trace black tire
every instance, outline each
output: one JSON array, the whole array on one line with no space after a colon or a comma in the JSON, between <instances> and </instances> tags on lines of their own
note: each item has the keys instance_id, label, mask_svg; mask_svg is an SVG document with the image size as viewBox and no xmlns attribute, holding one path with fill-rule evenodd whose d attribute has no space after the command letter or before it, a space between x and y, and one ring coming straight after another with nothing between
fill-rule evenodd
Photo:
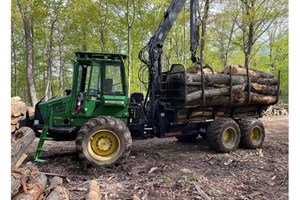
<instances>
[{"instance_id":1,"label":"black tire","mask_svg":"<svg viewBox=\"0 0 300 200\"><path fill-rule=\"evenodd\" d=\"M131 150L132 140L130 132L126 125L121 121L113 117L107 116L101 116L89 120L89 121L82 126L77 135L76 142L76 149L78 153L80 159L82 159L87 165L91 165L95 167L102 166L109 166L115 164L120 163L125 160L128 156Z\"/></svg>"},{"instance_id":2,"label":"black tire","mask_svg":"<svg viewBox=\"0 0 300 200\"><path fill-rule=\"evenodd\" d=\"M265 137L265 131L263 123L258 119L250 118L248 119L244 119L238 122L241 132L241 138L240 147L248 149L253 149L260 148L263 144Z\"/></svg>"},{"instance_id":3,"label":"black tire","mask_svg":"<svg viewBox=\"0 0 300 200\"><path fill-rule=\"evenodd\" d=\"M177 141L183 143L192 143L196 142L196 138L198 137L198 134L192 134L188 135L176 136Z\"/></svg>"},{"instance_id":4,"label":"black tire","mask_svg":"<svg viewBox=\"0 0 300 200\"><path fill-rule=\"evenodd\" d=\"M229 118L218 118L210 124L207 131L207 139L211 146L211 148L218 152L225 153L229 153L227 152L234 151L239 146L240 138L241 137L240 130L238 125L233 119Z\"/></svg>"}]
</instances>

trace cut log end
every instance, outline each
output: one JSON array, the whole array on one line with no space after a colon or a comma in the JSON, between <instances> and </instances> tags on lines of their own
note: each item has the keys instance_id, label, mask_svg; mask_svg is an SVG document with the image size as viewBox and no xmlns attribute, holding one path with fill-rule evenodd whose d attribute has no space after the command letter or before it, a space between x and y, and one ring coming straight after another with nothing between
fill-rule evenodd
<instances>
[{"instance_id":1,"label":"cut log end","mask_svg":"<svg viewBox=\"0 0 300 200\"><path fill-rule=\"evenodd\" d=\"M89 191L86 199L89 200L99 200L101 199L100 188L99 183L97 181L93 180L92 180L89 185Z\"/></svg>"}]
</instances>

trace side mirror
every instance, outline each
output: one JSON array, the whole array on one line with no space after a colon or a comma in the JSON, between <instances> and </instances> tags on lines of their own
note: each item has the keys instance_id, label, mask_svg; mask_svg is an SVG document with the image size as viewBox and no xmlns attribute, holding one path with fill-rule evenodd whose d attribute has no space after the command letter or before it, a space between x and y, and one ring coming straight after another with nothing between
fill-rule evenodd
<instances>
[{"instance_id":1,"label":"side mirror","mask_svg":"<svg viewBox=\"0 0 300 200\"><path fill-rule=\"evenodd\" d=\"M70 95L71 93L71 89L66 89L65 91L66 95Z\"/></svg>"}]
</instances>

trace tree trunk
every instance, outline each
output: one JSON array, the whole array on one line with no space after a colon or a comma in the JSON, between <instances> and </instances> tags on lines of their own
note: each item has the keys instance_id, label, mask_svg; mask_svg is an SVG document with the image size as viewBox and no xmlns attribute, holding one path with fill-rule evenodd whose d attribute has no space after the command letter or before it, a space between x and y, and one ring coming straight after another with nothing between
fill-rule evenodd
<instances>
[{"instance_id":1,"label":"tree trunk","mask_svg":"<svg viewBox=\"0 0 300 200\"><path fill-rule=\"evenodd\" d=\"M223 62L223 66L227 66L228 59L229 53L230 48L231 46L233 35L235 30L234 30L237 19L237 15L235 15L233 20L234 20L231 27L230 33L228 39L227 45L225 49L224 57Z\"/></svg>"},{"instance_id":2,"label":"tree trunk","mask_svg":"<svg viewBox=\"0 0 300 200\"><path fill-rule=\"evenodd\" d=\"M252 51L254 43L254 23L252 20L249 25L248 39L247 44L247 48L245 52L245 61L244 65L246 68L250 68L251 57L252 55Z\"/></svg>"},{"instance_id":3,"label":"tree trunk","mask_svg":"<svg viewBox=\"0 0 300 200\"><path fill-rule=\"evenodd\" d=\"M11 28L11 38L12 36L11 43L11 47L12 51L11 49L12 58L11 59L13 63L13 73L12 77L13 81L12 83L13 83L11 87L12 87L12 95L15 96L17 95L17 66L16 59L17 61L16 48L16 44L14 38L14 27L12 23ZM14 21L10 22L13 23L13 22Z\"/></svg>"},{"instance_id":4,"label":"tree trunk","mask_svg":"<svg viewBox=\"0 0 300 200\"><path fill-rule=\"evenodd\" d=\"M53 53L53 39L54 27L58 16L56 16L56 18L52 21L50 29L49 47L47 53L47 79L45 93L45 100L47 101L50 97L51 86L52 72Z\"/></svg>"},{"instance_id":5,"label":"tree trunk","mask_svg":"<svg viewBox=\"0 0 300 200\"><path fill-rule=\"evenodd\" d=\"M29 17L30 13L30 6L26 4L24 8L22 5L22 1L21 0L17 0L19 9L22 16L23 23L24 27L25 38L26 54L26 76L28 84L30 98L32 106L35 106L37 102L36 92L36 88L34 82L34 72L33 57L33 53L32 34L32 29Z\"/></svg>"},{"instance_id":6,"label":"tree trunk","mask_svg":"<svg viewBox=\"0 0 300 200\"><path fill-rule=\"evenodd\" d=\"M106 52L106 48L105 35L104 33L105 27L107 23L108 11L108 6L106 2L105 5L105 12L104 14L101 10L101 3L103 2L99 1L97 2L98 4L98 16L99 30L100 34L99 35L100 47L102 52ZM102 17L102 16L104 16L104 21Z\"/></svg>"},{"instance_id":7,"label":"tree trunk","mask_svg":"<svg viewBox=\"0 0 300 200\"><path fill-rule=\"evenodd\" d=\"M204 13L203 17L201 21L201 26L202 24L201 31L200 48L200 60L199 60L202 66L204 66L205 62L205 53L206 37L206 27L208 16L209 8L210 4L210 0L205 0Z\"/></svg>"},{"instance_id":8,"label":"tree trunk","mask_svg":"<svg viewBox=\"0 0 300 200\"><path fill-rule=\"evenodd\" d=\"M132 3L133 7L132 17L130 20L130 0L127 0L126 14L127 26L127 56L128 70L127 68L128 76L128 95L130 95L131 87L131 64L132 60L131 59L132 49L131 44L132 46L132 29L135 19L135 4L134 0L133 1Z\"/></svg>"},{"instance_id":9,"label":"tree trunk","mask_svg":"<svg viewBox=\"0 0 300 200\"><path fill-rule=\"evenodd\" d=\"M61 46L62 41L58 42L60 43L59 46L59 88L61 88L61 91L65 91L66 87L65 89L65 79L64 64L62 56L62 44Z\"/></svg>"},{"instance_id":10,"label":"tree trunk","mask_svg":"<svg viewBox=\"0 0 300 200\"><path fill-rule=\"evenodd\" d=\"M246 16L249 21L248 27L247 38L245 41L245 43L244 48L245 46L244 52L245 60L244 65L246 68L250 68L251 57L252 55L252 51L254 43L254 37L255 29L254 31L255 23L255 22L252 15L251 14L253 8L254 10L255 6L255 0L251 0L249 1L243 2L245 6L246 12Z\"/></svg>"},{"instance_id":11,"label":"tree trunk","mask_svg":"<svg viewBox=\"0 0 300 200\"><path fill-rule=\"evenodd\" d=\"M128 26L127 41L127 49L128 47L127 54L127 65L128 63L127 67L128 81L128 95L130 95L131 85L131 26Z\"/></svg>"}]
</instances>

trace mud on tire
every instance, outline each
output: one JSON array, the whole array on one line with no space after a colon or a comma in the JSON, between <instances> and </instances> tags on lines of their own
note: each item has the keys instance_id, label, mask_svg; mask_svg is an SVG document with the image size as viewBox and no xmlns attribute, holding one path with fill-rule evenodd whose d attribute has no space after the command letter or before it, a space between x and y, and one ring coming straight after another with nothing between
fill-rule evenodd
<instances>
[{"instance_id":1,"label":"mud on tire","mask_svg":"<svg viewBox=\"0 0 300 200\"><path fill-rule=\"evenodd\" d=\"M76 149L80 159L86 163L87 165L91 165L95 167L100 166L109 166L124 161L128 156L131 150L132 140L130 132L125 124L121 121L113 117L107 116L101 116L89 120L89 121L82 126L77 135L76 142Z\"/></svg>"},{"instance_id":2,"label":"mud on tire","mask_svg":"<svg viewBox=\"0 0 300 200\"><path fill-rule=\"evenodd\" d=\"M227 118L218 118L210 124L207 131L207 139L210 144L211 148L218 152L226 153L235 150L238 146L240 141L241 133L240 135L240 130L238 125L233 119Z\"/></svg>"},{"instance_id":3,"label":"mud on tire","mask_svg":"<svg viewBox=\"0 0 300 200\"><path fill-rule=\"evenodd\" d=\"M264 141L265 137L265 131L263 123L258 119L252 118L247 118L249 119L244 119L238 122L241 132L241 138L240 147L248 149L253 149L260 148L262 145Z\"/></svg>"}]
</instances>

